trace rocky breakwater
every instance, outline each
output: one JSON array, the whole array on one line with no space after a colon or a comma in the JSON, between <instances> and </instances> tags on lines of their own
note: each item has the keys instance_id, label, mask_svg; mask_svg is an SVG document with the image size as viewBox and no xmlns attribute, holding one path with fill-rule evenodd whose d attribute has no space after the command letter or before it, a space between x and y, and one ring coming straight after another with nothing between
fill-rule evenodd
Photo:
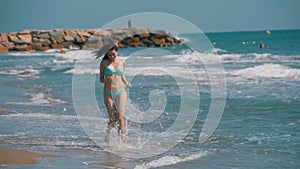
<instances>
[{"instance_id":1,"label":"rocky breakwater","mask_svg":"<svg viewBox=\"0 0 300 169\"><path fill-rule=\"evenodd\" d=\"M0 33L0 52L19 51L43 51L51 49L74 48L84 49L95 48L100 48L107 44L112 43L118 43L120 48L121 47L125 48L130 47L154 47L175 46L180 44L183 40L181 39L177 39L169 33L167 33L163 30L152 30L144 28L130 28L126 29L92 29L80 30L76 29L72 30L61 29L51 30L25 30L17 32L7 33Z\"/></svg>"}]
</instances>

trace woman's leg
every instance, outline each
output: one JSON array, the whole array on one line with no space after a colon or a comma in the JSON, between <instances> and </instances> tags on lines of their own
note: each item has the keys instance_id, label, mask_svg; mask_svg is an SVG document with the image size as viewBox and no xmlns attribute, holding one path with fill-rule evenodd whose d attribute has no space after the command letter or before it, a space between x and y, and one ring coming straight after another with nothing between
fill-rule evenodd
<instances>
[{"instance_id":1,"label":"woman's leg","mask_svg":"<svg viewBox=\"0 0 300 169\"><path fill-rule=\"evenodd\" d=\"M127 101L127 91L124 89L117 98L115 104L116 102L117 109L119 113L119 129L121 134L125 134L126 130L125 117L124 115L126 107Z\"/></svg>"},{"instance_id":2,"label":"woman's leg","mask_svg":"<svg viewBox=\"0 0 300 169\"><path fill-rule=\"evenodd\" d=\"M114 101L112 97L108 95L104 95L104 102L109 116L109 120L106 132L106 135L104 141L108 143L110 142L110 137L111 129L114 127L118 120L115 115L117 110L116 109L114 103Z\"/></svg>"},{"instance_id":3,"label":"woman's leg","mask_svg":"<svg viewBox=\"0 0 300 169\"><path fill-rule=\"evenodd\" d=\"M115 118L115 111L116 111L114 107L114 100L110 97L112 96L106 95L104 95L104 101L109 117L108 128L110 129L114 127L116 122L117 122L118 119Z\"/></svg>"}]
</instances>

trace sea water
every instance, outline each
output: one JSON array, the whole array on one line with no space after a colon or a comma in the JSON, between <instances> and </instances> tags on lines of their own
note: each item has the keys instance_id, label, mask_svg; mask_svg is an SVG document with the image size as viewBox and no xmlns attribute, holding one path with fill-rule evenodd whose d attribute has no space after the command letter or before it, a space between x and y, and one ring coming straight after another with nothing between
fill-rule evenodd
<instances>
[{"instance_id":1,"label":"sea water","mask_svg":"<svg viewBox=\"0 0 300 169\"><path fill-rule=\"evenodd\" d=\"M200 41L197 34L177 35L185 40L186 45L163 48L139 48L119 49L119 57L128 61L125 74L132 84L132 88L128 90L130 103L142 113L127 117L128 135L137 144L125 147L115 139L114 144L119 144L124 156L118 156L97 143L86 131L79 118L74 108L73 91L75 75L84 77L93 75L94 94L98 108L87 112L87 116L94 111L103 113L98 115L103 122L107 123L107 116L101 94L103 85L99 81L99 69L86 66L76 70L76 64L90 62L93 58L93 51L68 50L66 54L61 54L55 50L44 52L13 52L0 54L0 108L9 112L0 116L0 146L5 147L25 149L31 151L58 155L63 157L58 158L36 159L37 165L10 165L14 168L167 168L299 168L300 138L300 97L300 30L288 30L284 31L274 31L268 36L264 31L250 32L206 33L215 49L208 52L194 52L186 47L190 43ZM192 127L176 145L169 150L146 157L140 158L134 158L126 157L126 152L134 154L139 152L148 147L141 143L145 137L155 138L156 134L168 131L176 119L181 110L182 92L190 92L186 89L194 85L198 88L199 106L196 119L184 120L182 124L191 123ZM211 82L207 71L203 65L203 58L216 57L220 59L226 80L226 103L222 117L214 133L203 143L199 143L199 135L209 112L212 99ZM91 119L91 126L94 126L95 132L102 130L99 123L95 123ZM263 41L267 48L259 48L259 41ZM89 80L82 85L91 85ZM161 140L162 144L172 140ZM186 73L193 72L191 77ZM189 70L184 65L190 65ZM96 60L96 65L101 61ZM189 84L193 80L195 84Z\"/></svg>"}]
</instances>

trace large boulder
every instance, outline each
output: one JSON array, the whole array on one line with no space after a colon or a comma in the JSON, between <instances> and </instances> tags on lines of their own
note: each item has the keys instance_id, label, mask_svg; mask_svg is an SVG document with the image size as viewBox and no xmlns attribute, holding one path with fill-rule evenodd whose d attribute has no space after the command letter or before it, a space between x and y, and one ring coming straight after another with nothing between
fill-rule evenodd
<instances>
[{"instance_id":1,"label":"large boulder","mask_svg":"<svg viewBox=\"0 0 300 169\"><path fill-rule=\"evenodd\" d=\"M51 44L51 48L54 49L60 49L64 48L62 44Z\"/></svg>"},{"instance_id":2,"label":"large boulder","mask_svg":"<svg viewBox=\"0 0 300 169\"><path fill-rule=\"evenodd\" d=\"M166 46L165 41L163 38L158 38L154 36L153 36L149 39L154 42L155 46L160 47Z\"/></svg>"},{"instance_id":3,"label":"large boulder","mask_svg":"<svg viewBox=\"0 0 300 169\"><path fill-rule=\"evenodd\" d=\"M48 46L45 46L41 47L36 47L35 50L42 51L46 51L50 49L52 49Z\"/></svg>"},{"instance_id":4,"label":"large boulder","mask_svg":"<svg viewBox=\"0 0 300 169\"><path fill-rule=\"evenodd\" d=\"M7 42L1 42L1 44L5 47L9 49L13 49L15 46L16 45L12 42L11 42L5 41Z\"/></svg>"},{"instance_id":5,"label":"large boulder","mask_svg":"<svg viewBox=\"0 0 300 169\"><path fill-rule=\"evenodd\" d=\"M8 37L9 41L14 42L20 39L17 37L16 33L11 33L7 35L9 36Z\"/></svg>"},{"instance_id":6,"label":"large boulder","mask_svg":"<svg viewBox=\"0 0 300 169\"><path fill-rule=\"evenodd\" d=\"M132 32L133 35L138 35L146 33L149 33L149 30L144 28L129 28L128 30Z\"/></svg>"},{"instance_id":7,"label":"large boulder","mask_svg":"<svg viewBox=\"0 0 300 169\"><path fill-rule=\"evenodd\" d=\"M42 48L43 46L43 44L39 42L35 43L32 44L34 50L35 48L36 50Z\"/></svg>"},{"instance_id":8,"label":"large boulder","mask_svg":"<svg viewBox=\"0 0 300 169\"><path fill-rule=\"evenodd\" d=\"M67 32L68 36L70 36L70 38L74 39L71 41L76 41L76 39L80 39L80 38L75 30L70 30L68 31Z\"/></svg>"},{"instance_id":9,"label":"large boulder","mask_svg":"<svg viewBox=\"0 0 300 169\"><path fill-rule=\"evenodd\" d=\"M9 52L9 49L3 45L1 43L0 45L0 52Z\"/></svg>"},{"instance_id":10,"label":"large boulder","mask_svg":"<svg viewBox=\"0 0 300 169\"><path fill-rule=\"evenodd\" d=\"M16 46L15 45L14 50L19 51L32 51L33 49L34 48L30 45L22 45L20 46Z\"/></svg>"},{"instance_id":11,"label":"large boulder","mask_svg":"<svg viewBox=\"0 0 300 169\"><path fill-rule=\"evenodd\" d=\"M64 35L62 31L58 30L53 30L55 31L51 31L49 32L50 36L50 40L53 42L51 43L54 43L58 44L64 42Z\"/></svg>"},{"instance_id":12,"label":"large boulder","mask_svg":"<svg viewBox=\"0 0 300 169\"><path fill-rule=\"evenodd\" d=\"M72 42L63 42L61 45L64 47L62 48L67 48L74 47Z\"/></svg>"},{"instance_id":13,"label":"large boulder","mask_svg":"<svg viewBox=\"0 0 300 169\"><path fill-rule=\"evenodd\" d=\"M68 42L73 42L74 41L74 37L72 36L71 35L69 31L65 30L64 33L64 40Z\"/></svg>"},{"instance_id":14,"label":"large boulder","mask_svg":"<svg viewBox=\"0 0 300 169\"><path fill-rule=\"evenodd\" d=\"M37 37L40 39L50 39L50 37L49 32L39 32L41 33L37 34Z\"/></svg>"},{"instance_id":15,"label":"large boulder","mask_svg":"<svg viewBox=\"0 0 300 169\"><path fill-rule=\"evenodd\" d=\"M29 30L22 30L17 33L20 35L24 35L29 34L33 31Z\"/></svg>"},{"instance_id":16,"label":"large boulder","mask_svg":"<svg viewBox=\"0 0 300 169\"><path fill-rule=\"evenodd\" d=\"M9 52L9 49L5 47L0 47L0 52Z\"/></svg>"},{"instance_id":17,"label":"large boulder","mask_svg":"<svg viewBox=\"0 0 300 169\"><path fill-rule=\"evenodd\" d=\"M143 44L148 47L154 47L155 46L153 42L154 41L152 41L148 39L142 39Z\"/></svg>"},{"instance_id":18,"label":"large boulder","mask_svg":"<svg viewBox=\"0 0 300 169\"><path fill-rule=\"evenodd\" d=\"M18 34L17 37L24 42L28 44L32 43L32 36L29 34Z\"/></svg>"},{"instance_id":19,"label":"large boulder","mask_svg":"<svg viewBox=\"0 0 300 169\"><path fill-rule=\"evenodd\" d=\"M143 33L139 34L139 36L141 39L145 38L149 38L150 37L150 33Z\"/></svg>"},{"instance_id":20,"label":"large boulder","mask_svg":"<svg viewBox=\"0 0 300 169\"><path fill-rule=\"evenodd\" d=\"M87 32L88 31L83 30L79 30L77 31L78 35L83 36L84 38L88 38L92 35Z\"/></svg>"},{"instance_id":21,"label":"large boulder","mask_svg":"<svg viewBox=\"0 0 300 169\"><path fill-rule=\"evenodd\" d=\"M1 34L0 37L0 42L4 42L8 41L8 37L7 34Z\"/></svg>"},{"instance_id":22,"label":"large boulder","mask_svg":"<svg viewBox=\"0 0 300 169\"><path fill-rule=\"evenodd\" d=\"M38 42L36 43L41 43L44 45L42 46L47 46L52 44L52 42L48 39L38 39Z\"/></svg>"},{"instance_id":23,"label":"large boulder","mask_svg":"<svg viewBox=\"0 0 300 169\"><path fill-rule=\"evenodd\" d=\"M93 34L96 36L108 37L112 36L112 32L109 30L98 30Z\"/></svg>"}]
</instances>

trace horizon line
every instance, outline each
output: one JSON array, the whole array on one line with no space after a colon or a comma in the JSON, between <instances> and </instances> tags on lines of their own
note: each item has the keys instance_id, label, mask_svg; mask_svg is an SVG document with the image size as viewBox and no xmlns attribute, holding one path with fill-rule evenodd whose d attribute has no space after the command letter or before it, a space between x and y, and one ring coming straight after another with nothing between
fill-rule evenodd
<instances>
[{"instance_id":1,"label":"horizon line","mask_svg":"<svg viewBox=\"0 0 300 169\"><path fill-rule=\"evenodd\" d=\"M258 32L271 31L269 32L276 31L293 31L300 30L300 28L283 28L281 29L264 29L246 30L236 30L218 31L204 31L200 30L204 33L212 34L215 33L230 33L247 32ZM21 29L16 31L4 32L0 32L0 36L2 34L7 34L9 33L20 32L25 30L38 31L57 30L63 29L64 30L81 30L98 29L105 29L103 28L53 28L51 29ZM107 29L129 29L126 27L122 28L104 28ZM137 27L131 27L134 28L139 28ZM150 28L145 28L148 29L152 29ZM167 31L166 29L165 31Z\"/></svg>"}]
</instances>

